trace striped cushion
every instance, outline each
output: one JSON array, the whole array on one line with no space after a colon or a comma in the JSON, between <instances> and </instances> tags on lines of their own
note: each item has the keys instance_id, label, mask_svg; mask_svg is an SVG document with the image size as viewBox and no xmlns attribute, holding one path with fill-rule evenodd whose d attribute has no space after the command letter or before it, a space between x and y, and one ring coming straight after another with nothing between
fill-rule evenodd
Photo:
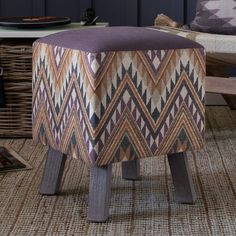
<instances>
[{"instance_id":1,"label":"striped cushion","mask_svg":"<svg viewBox=\"0 0 236 236\"><path fill-rule=\"evenodd\" d=\"M228 35L212 34L199 32L188 30L178 28L166 27L168 26L160 27L159 26L151 29L155 30L159 30L163 32L166 32L184 37L193 40L198 43L205 47L207 53L216 53L235 54L236 52L236 36L232 35Z\"/></svg>"}]
</instances>

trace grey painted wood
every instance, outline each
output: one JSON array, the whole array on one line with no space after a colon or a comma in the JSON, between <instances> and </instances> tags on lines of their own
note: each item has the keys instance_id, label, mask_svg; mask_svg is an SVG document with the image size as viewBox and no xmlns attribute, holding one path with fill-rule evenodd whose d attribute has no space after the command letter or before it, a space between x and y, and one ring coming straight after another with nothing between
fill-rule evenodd
<instances>
[{"instance_id":1,"label":"grey painted wood","mask_svg":"<svg viewBox=\"0 0 236 236\"><path fill-rule=\"evenodd\" d=\"M168 154L168 159L170 167L174 185L175 191L175 197L177 202L182 203L191 204L195 203L196 199L196 194L193 183L192 177L191 170L188 164L187 157L185 153L178 153L176 154Z\"/></svg>"},{"instance_id":2,"label":"grey painted wood","mask_svg":"<svg viewBox=\"0 0 236 236\"><path fill-rule=\"evenodd\" d=\"M206 76L205 86L206 88L206 92L223 94L232 95L236 95L236 79L222 77L214 76Z\"/></svg>"},{"instance_id":3,"label":"grey painted wood","mask_svg":"<svg viewBox=\"0 0 236 236\"><path fill-rule=\"evenodd\" d=\"M111 194L111 179L112 165L110 164L111 165L101 167L93 166L90 171L90 179L89 194L88 215L88 220L95 222L104 222L108 219L109 215L109 209Z\"/></svg>"},{"instance_id":4,"label":"grey painted wood","mask_svg":"<svg viewBox=\"0 0 236 236\"><path fill-rule=\"evenodd\" d=\"M45 5L45 1L47 0L32 0L32 15L35 16L44 16L46 12Z\"/></svg>"},{"instance_id":5,"label":"grey painted wood","mask_svg":"<svg viewBox=\"0 0 236 236\"><path fill-rule=\"evenodd\" d=\"M236 95L229 95L224 94L222 95L227 104L230 108L232 110L236 110ZM235 93L236 94L236 90Z\"/></svg>"},{"instance_id":6,"label":"grey painted wood","mask_svg":"<svg viewBox=\"0 0 236 236\"><path fill-rule=\"evenodd\" d=\"M54 195L58 193L62 177L66 159L66 155L51 148L49 148L43 176L39 192L44 195Z\"/></svg>"},{"instance_id":7,"label":"grey painted wood","mask_svg":"<svg viewBox=\"0 0 236 236\"><path fill-rule=\"evenodd\" d=\"M138 180L140 177L140 160L134 160L130 161L122 162L122 178L128 180Z\"/></svg>"}]
</instances>

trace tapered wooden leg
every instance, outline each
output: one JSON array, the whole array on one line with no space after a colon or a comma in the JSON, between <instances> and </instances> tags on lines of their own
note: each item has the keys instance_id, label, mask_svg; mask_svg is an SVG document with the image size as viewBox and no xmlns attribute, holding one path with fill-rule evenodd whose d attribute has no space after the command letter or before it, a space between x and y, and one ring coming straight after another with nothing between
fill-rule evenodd
<instances>
[{"instance_id":1,"label":"tapered wooden leg","mask_svg":"<svg viewBox=\"0 0 236 236\"><path fill-rule=\"evenodd\" d=\"M39 192L44 195L54 195L58 193L62 177L66 159L66 155L62 153L51 148L49 148L43 176Z\"/></svg>"},{"instance_id":2,"label":"tapered wooden leg","mask_svg":"<svg viewBox=\"0 0 236 236\"><path fill-rule=\"evenodd\" d=\"M224 77L220 79L221 83L218 85L219 89L218 87L219 92L222 91L222 85L224 91L228 89L226 88L230 88L232 92L233 89L232 95L230 94L221 94L229 107L232 110L236 110L236 92L233 88L235 87L235 81L231 80L231 83L229 78L229 76L226 69L225 63L223 63L214 59L208 57L207 60L207 75L216 77L213 81L212 79L212 83L208 84L206 79L206 89L207 91L210 89L210 92L213 85L217 87L216 79L218 77ZM210 87L209 89L207 88L209 85ZM228 80L228 84L227 82Z\"/></svg>"},{"instance_id":3,"label":"tapered wooden leg","mask_svg":"<svg viewBox=\"0 0 236 236\"><path fill-rule=\"evenodd\" d=\"M112 165L110 164L111 165L101 167L95 166L92 167L90 173L90 181L89 194L88 215L88 220L95 222L104 222L108 219L109 215L109 209L111 194L111 179Z\"/></svg>"},{"instance_id":4,"label":"tapered wooden leg","mask_svg":"<svg viewBox=\"0 0 236 236\"><path fill-rule=\"evenodd\" d=\"M230 95L222 94L223 97L227 104L231 110L236 110L236 95ZM236 94L236 91L235 92Z\"/></svg>"},{"instance_id":5,"label":"tapered wooden leg","mask_svg":"<svg viewBox=\"0 0 236 236\"><path fill-rule=\"evenodd\" d=\"M124 162L122 162L122 175L123 179L132 180L138 180L140 177L140 162L137 158L137 160L128 161Z\"/></svg>"},{"instance_id":6,"label":"tapered wooden leg","mask_svg":"<svg viewBox=\"0 0 236 236\"><path fill-rule=\"evenodd\" d=\"M170 167L174 185L176 198L176 201L180 203L193 204L196 200L196 193L194 187L190 168L187 161L187 157L185 153L179 153L175 154L168 154L168 159Z\"/></svg>"}]
</instances>

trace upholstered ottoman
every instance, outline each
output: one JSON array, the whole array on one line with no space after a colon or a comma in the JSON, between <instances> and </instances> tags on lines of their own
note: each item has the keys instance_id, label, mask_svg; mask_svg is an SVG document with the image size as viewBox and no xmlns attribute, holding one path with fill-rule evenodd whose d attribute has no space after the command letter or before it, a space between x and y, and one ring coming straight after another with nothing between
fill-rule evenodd
<instances>
[{"instance_id":1,"label":"upholstered ottoman","mask_svg":"<svg viewBox=\"0 0 236 236\"><path fill-rule=\"evenodd\" d=\"M82 159L91 169L89 195L88 220L99 222L105 221L109 214L110 187L112 162L122 162L122 168L123 178L134 180L139 178L139 159L154 156L167 154L175 188L177 200L182 203L193 203L196 197L185 153L188 150L194 150L202 148L204 143L204 92L205 60L204 49L198 44L187 39L146 28L126 27L107 27L109 28L89 29L70 31L51 35L36 41L33 47L33 138L49 146L48 156L40 189L41 194L52 195L58 192L64 165L67 156Z\"/></svg>"}]
</instances>

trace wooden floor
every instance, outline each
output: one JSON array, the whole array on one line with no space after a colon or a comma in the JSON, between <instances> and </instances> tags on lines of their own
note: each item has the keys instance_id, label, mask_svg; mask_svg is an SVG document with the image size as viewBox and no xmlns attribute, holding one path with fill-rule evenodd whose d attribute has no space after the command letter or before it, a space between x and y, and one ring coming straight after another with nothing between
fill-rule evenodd
<instances>
[{"instance_id":1,"label":"wooden floor","mask_svg":"<svg viewBox=\"0 0 236 236\"><path fill-rule=\"evenodd\" d=\"M38 193L38 189L44 165L46 150L41 144L35 144L30 140L19 139L13 140L0 140L0 145L8 144L33 166L32 170L4 173L0 174L0 236L15 235L19 236L32 235L121 235L230 235L236 235L236 111L231 111L226 107L208 107L207 112L206 139L206 148L194 154L188 153L189 160L198 197L195 205L180 205L174 202L173 185L167 160L164 156L149 158L141 161L141 180L136 182L126 181L121 178L121 164L114 165L112 176L112 195L110 211L111 215L107 224L88 223L86 219L88 198L89 170L79 160L68 159L62 182L62 190L60 196L43 197Z\"/></svg>"}]
</instances>

